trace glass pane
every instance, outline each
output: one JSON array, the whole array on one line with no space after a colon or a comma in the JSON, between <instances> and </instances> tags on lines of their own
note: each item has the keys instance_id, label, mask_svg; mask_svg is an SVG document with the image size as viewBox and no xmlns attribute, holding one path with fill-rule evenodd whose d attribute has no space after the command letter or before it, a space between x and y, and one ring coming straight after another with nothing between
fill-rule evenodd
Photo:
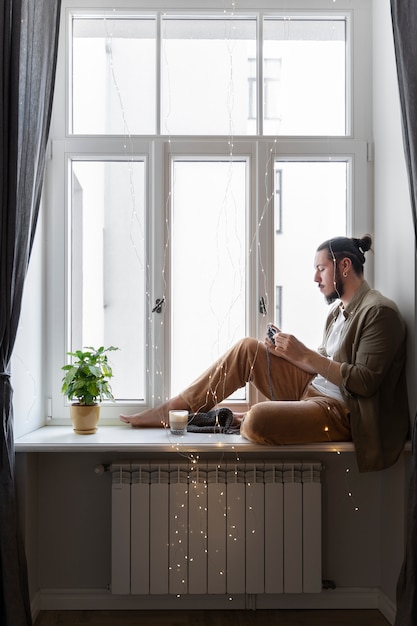
<instances>
[{"instance_id":1,"label":"glass pane","mask_svg":"<svg viewBox=\"0 0 417 626\"><path fill-rule=\"evenodd\" d=\"M256 57L256 19L173 19L165 18L162 23L162 109L161 134L243 135L256 133L256 113L253 109L256 100L250 96L253 92L254 68L253 61Z\"/></svg>"},{"instance_id":2,"label":"glass pane","mask_svg":"<svg viewBox=\"0 0 417 626\"><path fill-rule=\"evenodd\" d=\"M172 221L171 243L172 249L172 270L171 307L172 319L171 346L171 394L178 393L208 367L236 341L245 335L246 285L246 236L245 227L247 163L243 161L173 161ZM244 389L233 395L235 399L244 397Z\"/></svg>"},{"instance_id":3,"label":"glass pane","mask_svg":"<svg viewBox=\"0 0 417 626\"><path fill-rule=\"evenodd\" d=\"M155 21L151 19L104 17L100 18L73 18L72 61L72 96L73 134L115 134L126 135L155 133L156 105L156 60Z\"/></svg>"},{"instance_id":4,"label":"glass pane","mask_svg":"<svg viewBox=\"0 0 417 626\"><path fill-rule=\"evenodd\" d=\"M287 162L275 160L275 180L281 185L276 196L276 203L281 201L281 210L275 210L275 316L270 309L270 318L275 317L275 323L284 331L295 335L308 346L315 349L320 345L325 318L328 312L328 306L318 290L317 285L314 281L314 257L318 246L328 238L346 234L347 214L347 182L349 166L348 162Z\"/></svg>"},{"instance_id":5,"label":"glass pane","mask_svg":"<svg viewBox=\"0 0 417 626\"><path fill-rule=\"evenodd\" d=\"M145 163L141 161L132 162L100 161L72 161L72 185L70 235L70 272L71 350L87 346L113 345L121 349L110 354L115 374L112 384L114 394L118 400L130 399L136 400L145 398L145 374L146 352L145 317Z\"/></svg>"},{"instance_id":6,"label":"glass pane","mask_svg":"<svg viewBox=\"0 0 417 626\"><path fill-rule=\"evenodd\" d=\"M346 24L344 19L303 19L289 18L283 19L267 18L264 22L263 68L264 76L264 120L263 133L269 135L328 135L333 136L346 134Z\"/></svg>"}]
</instances>

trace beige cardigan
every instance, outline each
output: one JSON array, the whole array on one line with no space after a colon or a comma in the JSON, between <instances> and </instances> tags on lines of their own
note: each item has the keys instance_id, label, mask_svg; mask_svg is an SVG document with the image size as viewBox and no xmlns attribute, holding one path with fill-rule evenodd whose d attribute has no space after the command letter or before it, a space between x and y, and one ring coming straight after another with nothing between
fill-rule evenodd
<instances>
[{"instance_id":1,"label":"beige cardigan","mask_svg":"<svg viewBox=\"0 0 417 626\"><path fill-rule=\"evenodd\" d=\"M353 298L344 312L346 319L339 348L334 356L334 360L341 362L341 371L343 382L341 391L350 412L351 429L359 470L367 471L384 469L395 463L401 452L408 435L410 420L405 373L406 350L405 345L406 329L395 303L390 300L364 282ZM336 307L329 315L326 324L323 343L319 349L320 353L326 355L324 345L340 308Z\"/></svg>"}]
</instances>

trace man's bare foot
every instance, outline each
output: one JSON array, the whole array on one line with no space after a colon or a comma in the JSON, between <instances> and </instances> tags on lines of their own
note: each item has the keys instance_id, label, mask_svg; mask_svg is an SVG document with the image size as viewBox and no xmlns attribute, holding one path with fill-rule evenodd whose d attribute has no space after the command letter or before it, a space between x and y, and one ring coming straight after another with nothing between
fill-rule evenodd
<instances>
[{"instance_id":1,"label":"man's bare foot","mask_svg":"<svg viewBox=\"0 0 417 626\"><path fill-rule=\"evenodd\" d=\"M133 427L151 428L164 427L166 426L166 421L163 417L163 413L158 409L151 409L149 410L145 410L144 412L132 415L126 415L122 414L118 417L123 423L129 424Z\"/></svg>"},{"instance_id":2,"label":"man's bare foot","mask_svg":"<svg viewBox=\"0 0 417 626\"><path fill-rule=\"evenodd\" d=\"M156 428L167 427L169 423L169 411L172 410L181 410L179 409L189 410L181 396L176 396L157 407L143 411L144 412L131 415L127 415L121 414L119 417L122 422L129 424L133 427L138 428Z\"/></svg>"}]
</instances>

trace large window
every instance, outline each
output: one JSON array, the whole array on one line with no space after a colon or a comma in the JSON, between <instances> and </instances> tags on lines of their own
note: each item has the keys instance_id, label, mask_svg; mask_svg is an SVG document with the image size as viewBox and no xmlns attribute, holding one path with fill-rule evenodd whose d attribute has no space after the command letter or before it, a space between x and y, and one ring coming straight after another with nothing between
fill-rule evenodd
<instances>
[{"instance_id":1,"label":"large window","mask_svg":"<svg viewBox=\"0 0 417 626\"><path fill-rule=\"evenodd\" d=\"M140 0L127 0L121 10L106 0L92 0L80 9L76 0L63 0L61 38L51 136L52 157L47 169L48 286L48 326L50 330L47 389L54 421L67 420L67 408L60 392L61 368L66 352L88 345L117 345L121 350L112 354L116 403L104 407L104 419L117 419L118 413L153 405L179 391L241 336L249 334L263 338L267 321L275 321L313 347L319 345L326 308L312 279L315 248L326 238L345 233L361 234L372 229L369 204L367 146L370 134L369 63L364 2L315 3L315 11L299 2L293 12L277 0L227 7L212 0L167 8L157 1L153 10ZM238 391L229 401L244 404L252 399L247 388ZM356 4L361 5L360 20L356 15ZM357 55L362 64L352 63Z\"/></svg>"}]
</instances>

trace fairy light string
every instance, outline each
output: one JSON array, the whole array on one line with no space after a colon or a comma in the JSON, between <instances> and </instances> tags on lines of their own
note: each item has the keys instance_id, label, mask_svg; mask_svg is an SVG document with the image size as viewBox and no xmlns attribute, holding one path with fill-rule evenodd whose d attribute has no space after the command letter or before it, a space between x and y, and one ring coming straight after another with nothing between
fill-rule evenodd
<instances>
[{"instance_id":1,"label":"fairy light string","mask_svg":"<svg viewBox=\"0 0 417 626\"><path fill-rule=\"evenodd\" d=\"M118 19L116 8L110 14L104 16L104 25L106 36L105 40L106 54L108 59L111 82L116 94L123 123L124 139L123 148L127 157L129 175L130 207L130 223L129 236L130 246L138 263L140 274L145 268L145 296L148 310L152 309L151 302L151 268L149 262L145 262L144 258L146 237L145 232L145 225L138 207L139 200L136 195L134 176L134 166L137 160L141 160L140 156L136 155L133 139L127 118L123 95L120 88L115 67L113 33L114 23ZM154 342L151 346L145 345L145 352L151 349L155 362L155 376L163 377L163 368L158 357L158 345ZM150 370L148 366L146 371L149 388L153 388L150 384ZM151 328L154 318L150 315L148 319L149 328ZM148 335L153 336L152 330Z\"/></svg>"},{"instance_id":2,"label":"fairy light string","mask_svg":"<svg viewBox=\"0 0 417 626\"><path fill-rule=\"evenodd\" d=\"M256 253L264 287L266 311L269 307L268 275L263 260L260 233L268 215L273 208L274 196L274 182L268 175L274 171L274 160L278 147L278 139L276 136L267 147L267 155L264 176L264 201L249 248L249 255ZM140 234L139 241L145 242L144 225L141 221L137 209L137 200L133 180L134 146L125 113L123 98L118 83L113 60L112 31L106 18L107 35L106 46L110 61L110 72L122 115L125 138L124 146L131 164L130 173L131 217L131 229L135 223ZM233 173L234 151L234 125L233 118L234 94L233 55L234 51L236 26L233 22L237 5L233 1L229 11L225 10L225 38L229 59L230 68L227 98L229 133L228 139L229 165L229 179L225 188L224 210L226 210L228 194ZM162 289L161 299L166 299L167 281L166 274L168 265L171 236L171 212L172 194L176 184L173 179L165 200L165 233L163 259L161 271ZM162 58L165 65L165 80L168 87L166 95L166 114L163 121L170 153L173 144L169 121L172 113L170 81L170 62L166 47L162 45ZM206 395L212 403L217 404L217 397L223 397L224 393L219 393L219 385L225 385L227 374L225 364L221 364L219 376L214 372L210 379ZM200 456L184 451L181 443L173 439L166 424L162 421L173 450L181 457L187 459L191 464L191 473L200 461ZM160 388L164 388L164 368L160 359L157 344L150 345L154 357L155 371L161 382ZM359 510L352 490L350 468L346 468L345 475L346 490L355 511ZM131 241L139 263L143 263L143 256L137 246L137 239L132 236ZM285 32L289 39L291 19L288 15L285 19ZM159 403L170 396L166 389L162 398L152 398L152 402ZM149 262L146 266L146 284L151 285ZM165 307L163 307L158 322L163 327L165 316ZM155 321L155 315L150 314L147 321L151 330ZM149 311L152 307L150 289L146 289ZM169 20L162 20L166 30ZM171 176L175 174L175 168L171 166ZM241 459L236 452L236 463ZM327 436L331 442L330 435L327 428ZM150 377L149 367L146 374ZM215 433L211 438L216 439ZM339 457L341 452L337 450Z\"/></svg>"},{"instance_id":3,"label":"fairy light string","mask_svg":"<svg viewBox=\"0 0 417 626\"><path fill-rule=\"evenodd\" d=\"M228 147L229 155L229 167L226 180L226 185L219 218L223 221L228 219L227 214L227 208L231 191L231 182L233 175L233 168L234 156L233 152L234 144L233 112L234 100L233 54L235 27L233 19L236 6L233 2L230 11L224 10L225 18L225 39L230 70L227 94L227 100L229 131ZM172 213L173 190L175 189L175 179L172 179L165 206L165 230L164 257L162 271L162 279L165 290L167 283L165 276L169 254L169 248L171 240L171 231L170 220ZM170 83L170 58L164 43L162 49L162 55L164 66L164 73L168 93L165 98L171 104ZM168 123L168 119L171 113L171 105L169 105L167 115L162 123L169 136L169 143L172 147L172 137ZM238 286L240 292L244 287L244 278L240 276L240 269L232 274L239 281ZM220 334L222 326L229 317L230 308L223 316L222 320L218 318L218 334ZM217 403L217 389L209 388L207 394L212 396L214 403ZM212 281L207 287L209 295L217 282L215 272ZM170 20L164 20L164 42L168 39L167 26ZM170 395L169 389L165 389L163 399L167 399ZM212 256L214 264L220 256L215 252ZM175 176L175 167L171 167L171 176ZM219 246L219 237L215 237L215 246ZM221 229L223 225L219 222L217 228ZM208 307L212 306L208 297ZM221 270L219 266L217 273L220 274ZM228 306L233 307L233 301ZM234 259L230 258L230 262L234 262ZM160 381L164 386L164 380Z\"/></svg>"},{"instance_id":4,"label":"fairy light string","mask_svg":"<svg viewBox=\"0 0 417 626\"><path fill-rule=\"evenodd\" d=\"M189 532L198 532L200 537L202 550L210 560L207 545L208 540L207 517L208 512L207 503L208 477L199 482L199 475L203 471L201 465L199 456L191 453L184 453L180 444L172 441L172 449L182 456L188 458L189 464L189 489L196 490L196 499L202 500L199 509L201 514L199 530L189 529ZM228 93L229 123L229 135L228 144L230 164L223 207L225 211L227 202L226 196L231 182L234 153L234 142L233 117L232 113L234 92L233 87L233 67L232 62L233 48L230 36L227 40L230 64L230 77ZM206 399L216 405L220 386L225 386L227 377L227 370L224 363L219 365L219 372L213 372L209 379L209 383L206 394ZM175 555L178 547L178 558L174 556L171 561L185 589L186 575L182 576L183 568L185 573L193 561L193 556L182 554L180 543L173 546ZM167 198L165 219L166 229L166 237L164 267L167 260L170 235L169 214L169 209L172 198L171 193L172 187ZM229 539L234 542L238 542L239 536L237 524L229 524L228 529ZM223 514L227 525L228 510L225 500L225 491L221 489L218 493L218 504L224 503ZM179 515L174 515L174 522L177 526L174 537L180 537L188 528L182 528L182 523ZM224 474L221 460L219 460L215 469L216 485L219 478L219 473ZM240 457L236 452L234 474L238 477ZM218 572L219 576L224 576L225 572L221 568ZM234 15L235 5L233 1L231 15ZM169 427L165 425L166 433L169 438ZM216 440L216 435L209 435L212 439ZM233 601L233 596L229 595L229 601ZM183 502L177 505L182 508ZM181 598L181 593L176 596ZM166 56L164 62L168 62ZM225 394L220 393L221 398Z\"/></svg>"}]
</instances>

